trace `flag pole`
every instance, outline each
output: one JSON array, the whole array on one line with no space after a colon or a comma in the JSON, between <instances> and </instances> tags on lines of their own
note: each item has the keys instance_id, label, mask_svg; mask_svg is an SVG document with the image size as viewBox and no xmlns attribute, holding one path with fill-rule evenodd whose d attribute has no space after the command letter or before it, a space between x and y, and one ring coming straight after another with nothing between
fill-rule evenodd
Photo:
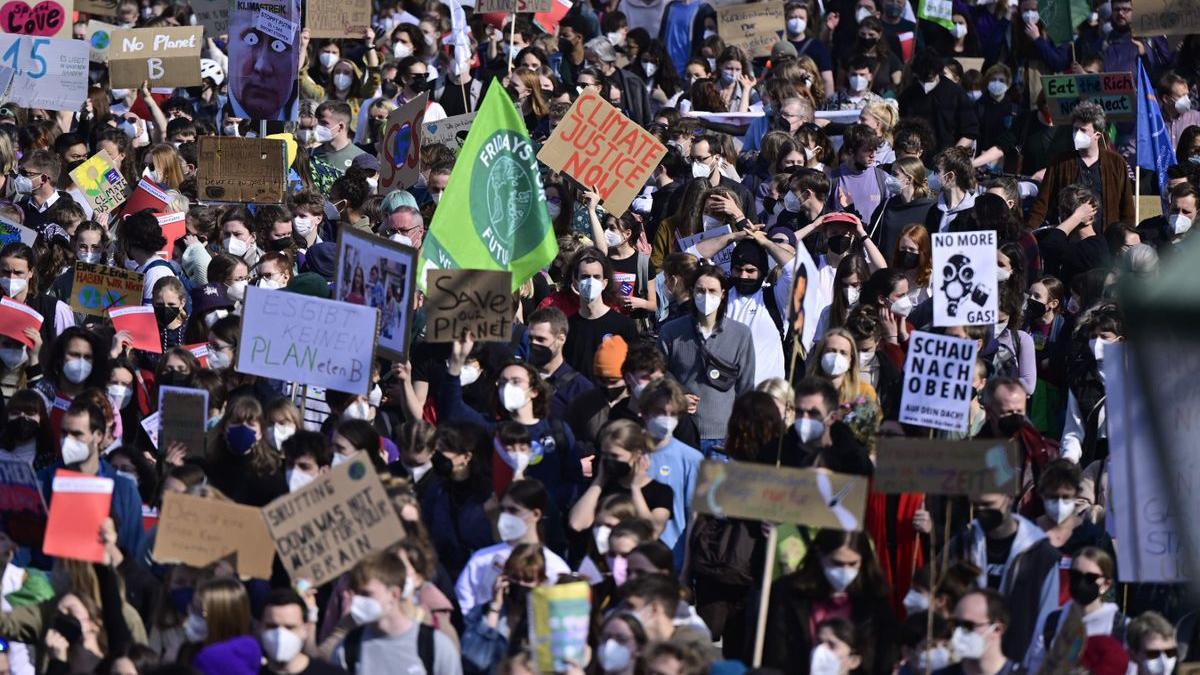
<instances>
[{"instance_id":1,"label":"flag pole","mask_svg":"<svg viewBox=\"0 0 1200 675\"><path fill-rule=\"evenodd\" d=\"M513 56L512 46L515 36L515 28L516 18L515 13L512 16L512 21L510 25L510 32L508 60L508 74L511 75L513 68Z\"/></svg>"},{"instance_id":2,"label":"flag pole","mask_svg":"<svg viewBox=\"0 0 1200 675\"><path fill-rule=\"evenodd\" d=\"M1135 164L1135 226L1141 223L1141 219L1140 212L1141 208L1140 199L1140 172L1141 166Z\"/></svg>"}]
</instances>

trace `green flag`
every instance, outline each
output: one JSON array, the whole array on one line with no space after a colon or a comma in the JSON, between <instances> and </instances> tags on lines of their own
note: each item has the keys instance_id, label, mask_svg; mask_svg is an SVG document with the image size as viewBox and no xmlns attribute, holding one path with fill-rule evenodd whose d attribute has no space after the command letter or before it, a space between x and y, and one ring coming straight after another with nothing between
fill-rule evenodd
<instances>
[{"instance_id":1,"label":"green flag","mask_svg":"<svg viewBox=\"0 0 1200 675\"><path fill-rule=\"evenodd\" d=\"M918 6L917 15L920 19L924 19L942 26L948 30L953 30L952 13L953 9L951 0L918 0Z\"/></svg>"},{"instance_id":2,"label":"green flag","mask_svg":"<svg viewBox=\"0 0 1200 675\"><path fill-rule=\"evenodd\" d=\"M556 258L558 248L551 221L547 212L535 149L529 137L522 117L501 85L494 79L474 120L422 245L417 275L419 288L424 289L427 269L470 269L511 271L513 291Z\"/></svg>"},{"instance_id":3,"label":"green flag","mask_svg":"<svg viewBox=\"0 0 1200 675\"><path fill-rule=\"evenodd\" d=\"M1039 0L1038 7L1040 18L1045 25L1050 37L1055 44L1060 45L1071 42L1075 37L1075 28L1088 19L1091 9L1090 3L1086 0Z\"/></svg>"}]
</instances>

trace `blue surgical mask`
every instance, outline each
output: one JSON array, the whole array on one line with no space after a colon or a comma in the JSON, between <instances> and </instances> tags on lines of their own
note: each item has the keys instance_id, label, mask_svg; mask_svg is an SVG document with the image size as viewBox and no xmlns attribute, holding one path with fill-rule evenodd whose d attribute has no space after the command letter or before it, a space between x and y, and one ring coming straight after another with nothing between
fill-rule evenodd
<instances>
[{"instance_id":1,"label":"blue surgical mask","mask_svg":"<svg viewBox=\"0 0 1200 675\"><path fill-rule=\"evenodd\" d=\"M254 429L244 424L236 424L229 426L226 430L226 439L231 450L238 455L244 455L250 452L258 440L258 434Z\"/></svg>"}]
</instances>

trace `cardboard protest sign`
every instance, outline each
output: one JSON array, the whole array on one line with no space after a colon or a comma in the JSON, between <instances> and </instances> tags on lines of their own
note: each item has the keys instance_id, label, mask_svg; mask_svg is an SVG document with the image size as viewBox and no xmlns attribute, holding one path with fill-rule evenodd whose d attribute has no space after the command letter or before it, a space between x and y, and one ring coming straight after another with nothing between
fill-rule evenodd
<instances>
[{"instance_id":1,"label":"cardboard protest sign","mask_svg":"<svg viewBox=\"0 0 1200 675\"><path fill-rule=\"evenodd\" d=\"M339 231L337 265L338 275L335 281L334 298L348 303L372 307L380 311L380 324L377 348L379 352L398 359L405 359L409 352L415 275L418 253L415 249L354 228L344 228Z\"/></svg>"},{"instance_id":2,"label":"cardboard protest sign","mask_svg":"<svg viewBox=\"0 0 1200 675\"><path fill-rule=\"evenodd\" d=\"M1184 35L1200 32L1200 12L1197 12L1194 4L1181 2L1177 0L1138 0L1132 20L1132 31L1135 36Z\"/></svg>"},{"instance_id":3,"label":"cardboard protest sign","mask_svg":"<svg viewBox=\"0 0 1200 675\"><path fill-rule=\"evenodd\" d=\"M87 26L86 40L89 47L89 61L96 63L107 63L109 50L111 43L111 35L113 31L117 30L117 26L93 19L88 21Z\"/></svg>"},{"instance_id":4,"label":"cardboard protest sign","mask_svg":"<svg viewBox=\"0 0 1200 675\"><path fill-rule=\"evenodd\" d=\"M283 141L274 139L251 139L247 138L204 136L199 139L197 178L201 198L208 201L241 202L260 204L276 204L282 202L286 193L287 162L286 147Z\"/></svg>"},{"instance_id":5,"label":"cardboard protest sign","mask_svg":"<svg viewBox=\"0 0 1200 675\"><path fill-rule=\"evenodd\" d=\"M159 386L158 410L161 414L158 448L164 455L174 443L182 443L186 448L188 457L202 458L206 456L206 424L208 417L209 399L207 390L169 386Z\"/></svg>"},{"instance_id":6,"label":"cardboard protest sign","mask_svg":"<svg viewBox=\"0 0 1200 675\"><path fill-rule=\"evenodd\" d=\"M422 124L429 93L423 92L414 99L389 114L386 122L382 140L377 151L380 167L378 189L380 194L412 186L419 179Z\"/></svg>"},{"instance_id":7,"label":"cardboard protest sign","mask_svg":"<svg viewBox=\"0 0 1200 675\"><path fill-rule=\"evenodd\" d=\"M13 461L1 460L0 465L0 526L17 544L35 547L40 546L46 526L47 518L47 510L41 491L40 484L30 464L23 460Z\"/></svg>"},{"instance_id":8,"label":"cardboard protest sign","mask_svg":"<svg viewBox=\"0 0 1200 675\"><path fill-rule=\"evenodd\" d=\"M238 372L320 386L350 393L366 395L370 388L372 363L380 311L372 307L290 293L269 291L250 286L246 290L236 367Z\"/></svg>"},{"instance_id":9,"label":"cardboard protest sign","mask_svg":"<svg viewBox=\"0 0 1200 675\"><path fill-rule=\"evenodd\" d=\"M932 284L934 319L932 325L939 327L995 324L998 316L997 242L995 231L936 233L932 234Z\"/></svg>"},{"instance_id":10,"label":"cardboard protest sign","mask_svg":"<svg viewBox=\"0 0 1200 675\"><path fill-rule=\"evenodd\" d=\"M556 673L569 671L568 662L581 663L586 662L587 639L590 627L591 589L587 582L580 581L557 585L536 587L530 591L528 609L529 642L539 673Z\"/></svg>"},{"instance_id":11,"label":"cardboard protest sign","mask_svg":"<svg viewBox=\"0 0 1200 675\"><path fill-rule=\"evenodd\" d=\"M144 291L144 274L125 269L77 261L74 267L73 283L70 304L72 311L93 316L104 316L109 309L141 305Z\"/></svg>"},{"instance_id":12,"label":"cardboard protest sign","mask_svg":"<svg viewBox=\"0 0 1200 675\"><path fill-rule=\"evenodd\" d=\"M362 38L365 30L371 23L372 9L371 0L308 0L306 7L305 27L309 29L311 38Z\"/></svg>"},{"instance_id":13,"label":"cardboard protest sign","mask_svg":"<svg viewBox=\"0 0 1200 675\"><path fill-rule=\"evenodd\" d=\"M94 16L98 16L113 17L117 16L117 8L119 4L117 0L74 0L74 7L75 11Z\"/></svg>"},{"instance_id":14,"label":"cardboard protest sign","mask_svg":"<svg viewBox=\"0 0 1200 675\"><path fill-rule=\"evenodd\" d=\"M434 122L428 122L423 124L423 133L420 139L422 147L437 143L443 144L455 150L460 148L465 140L470 126L476 115L475 111L447 118Z\"/></svg>"},{"instance_id":15,"label":"cardboard protest sign","mask_svg":"<svg viewBox=\"0 0 1200 675\"><path fill-rule=\"evenodd\" d=\"M237 38L228 40L228 64L225 69L228 79L228 102L239 117L256 121L285 121L298 119L298 77L301 21L304 3L299 0L236 0L231 3L226 33ZM263 17L263 12L276 15L283 21L273 21ZM292 34L285 40L284 31L290 28Z\"/></svg>"},{"instance_id":16,"label":"cardboard protest sign","mask_svg":"<svg viewBox=\"0 0 1200 675\"><path fill-rule=\"evenodd\" d=\"M973 70L982 73L985 59L981 57L972 57L956 56L955 58L963 68L964 73Z\"/></svg>"},{"instance_id":17,"label":"cardboard protest sign","mask_svg":"<svg viewBox=\"0 0 1200 675\"><path fill-rule=\"evenodd\" d=\"M769 56L773 45L779 40L779 34L786 30L784 4L781 0L769 0L769 1L717 7L717 17L719 32L726 41L726 46L736 46L744 50L751 58Z\"/></svg>"},{"instance_id":18,"label":"cardboard protest sign","mask_svg":"<svg viewBox=\"0 0 1200 675\"><path fill-rule=\"evenodd\" d=\"M12 243L23 243L32 247L37 237L37 232L22 225L2 219L0 219L0 247Z\"/></svg>"},{"instance_id":19,"label":"cardboard protest sign","mask_svg":"<svg viewBox=\"0 0 1200 675\"><path fill-rule=\"evenodd\" d=\"M46 555L90 562L103 562L104 550L99 537L103 523L109 517L114 483L113 479L100 477L59 469L52 480L52 493L42 550Z\"/></svg>"},{"instance_id":20,"label":"cardboard protest sign","mask_svg":"<svg viewBox=\"0 0 1200 675\"><path fill-rule=\"evenodd\" d=\"M1137 101L1136 85L1132 73L1115 73L1064 75L1046 75L1041 77L1042 89L1046 97L1047 106L1056 124L1069 123L1071 112L1081 101L1093 101L1104 109L1107 119L1113 122L1132 121L1136 119Z\"/></svg>"},{"instance_id":21,"label":"cardboard protest sign","mask_svg":"<svg viewBox=\"0 0 1200 675\"><path fill-rule=\"evenodd\" d=\"M584 187L597 187L609 214L621 216L643 187L667 149L654 136L629 119L591 90L585 90L567 112L536 157L553 169L567 173Z\"/></svg>"},{"instance_id":22,"label":"cardboard protest sign","mask_svg":"<svg viewBox=\"0 0 1200 675\"><path fill-rule=\"evenodd\" d=\"M37 311L22 303L6 297L0 297L0 335L13 339L32 349L33 343L24 333L26 329L40 330L44 318Z\"/></svg>"},{"instance_id":23,"label":"cardboard protest sign","mask_svg":"<svg viewBox=\"0 0 1200 675\"><path fill-rule=\"evenodd\" d=\"M180 563L196 567L203 567L233 554L233 563L240 577L247 578L270 579L275 552L270 535L260 509L226 501L164 491L153 555L155 562L162 564Z\"/></svg>"},{"instance_id":24,"label":"cardboard protest sign","mask_svg":"<svg viewBox=\"0 0 1200 675\"><path fill-rule=\"evenodd\" d=\"M976 495L994 493L1013 495L1017 488L1017 448L1004 440L969 440L956 442L927 439L892 437L881 437L877 449L873 491L886 494L921 493L936 495Z\"/></svg>"},{"instance_id":25,"label":"cardboard protest sign","mask_svg":"<svg viewBox=\"0 0 1200 675\"><path fill-rule=\"evenodd\" d=\"M7 0L0 8L0 32L8 34L35 37L51 37L70 40L73 36L72 31L72 21L73 5L72 0Z\"/></svg>"},{"instance_id":26,"label":"cardboard protest sign","mask_svg":"<svg viewBox=\"0 0 1200 675\"><path fill-rule=\"evenodd\" d=\"M824 469L800 469L734 461L727 463L709 460L702 462L692 504L694 510L716 516L801 524L813 527L854 531L862 529L868 491L868 478L834 473Z\"/></svg>"},{"instance_id":27,"label":"cardboard protest sign","mask_svg":"<svg viewBox=\"0 0 1200 675\"><path fill-rule=\"evenodd\" d=\"M367 455L359 453L301 489L280 497L263 508L262 512L281 561L293 580L304 578L319 586L334 579L361 559L404 539L404 529Z\"/></svg>"},{"instance_id":28,"label":"cardboard protest sign","mask_svg":"<svg viewBox=\"0 0 1200 675\"><path fill-rule=\"evenodd\" d=\"M114 331L118 333L124 331L129 333L132 341L131 348L158 354L162 353L162 343L153 307L149 305L137 305L107 310L108 315L112 321Z\"/></svg>"},{"instance_id":29,"label":"cardboard protest sign","mask_svg":"<svg viewBox=\"0 0 1200 675\"><path fill-rule=\"evenodd\" d=\"M15 71L7 96L8 100L22 107L77 111L82 106L88 90L89 46L85 41L80 40L0 34L0 52L3 56L3 63ZM5 9L22 0L11 0L4 8Z\"/></svg>"},{"instance_id":30,"label":"cardboard protest sign","mask_svg":"<svg viewBox=\"0 0 1200 675\"><path fill-rule=\"evenodd\" d=\"M427 295L424 307L427 315L425 340L430 343L451 342L462 337L465 331L471 331L477 342L506 342L510 339L513 310L510 272L462 269L464 270L428 270L427 275Z\"/></svg>"},{"instance_id":31,"label":"cardboard protest sign","mask_svg":"<svg viewBox=\"0 0 1200 675\"><path fill-rule=\"evenodd\" d=\"M508 13L546 13L553 12L554 0L476 0L475 13L503 12Z\"/></svg>"},{"instance_id":32,"label":"cardboard protest sign","mask_svg":"<svg viewBox=\"0 0 1200 675\"><path fill-rule=\"evenodd\" d=\"M148 80L151 87L184 87L200 85L200 51L203 44L204 27L164 27L121 29L112 32L109 53L109 74L112 88L139 88L143 82Z\"/></svg>"},{"instance_id":33,"label":"cardboard protest sign","mask_svg":"<svg viewBox=\"0 0 1200 675\"><path fill-rule=\"evenodd\" d=\"M204 27L205 35L215 38L226 33L228 24L230 8L232 3L228 0L190 0L189 4L199 25Z\"/></svg>"},{"instance_id":34,"label":"cardboard protest sign","mask_svg":"<svg viewBox=\"0 0 1200 675\"><path fill-rule=\"evenodd\" d=\"M125 192L128 184L113 160L102 148L99 152L86 160L70 172L70 176L80 190L95 213L110 213L125 200Z\"/></svg>"},{"instance_id":35,"label":"cardboard protest sign","mask_svg":"<svg viewBox=\"0 0 1200 675\"><path fill-rule=\"evenodd\" d=\"M969 424L969 405L972 398L977 344L975 340L963 339L915 330L911 336L904 369L904 378L899 422L933 429L967 432Z\"/></svg>"}]
</instances>

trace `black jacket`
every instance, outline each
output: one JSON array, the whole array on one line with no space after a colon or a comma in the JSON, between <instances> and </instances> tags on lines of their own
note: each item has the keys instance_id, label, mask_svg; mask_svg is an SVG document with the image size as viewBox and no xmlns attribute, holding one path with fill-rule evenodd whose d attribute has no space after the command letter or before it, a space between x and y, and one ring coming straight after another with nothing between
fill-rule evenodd
<instances>
[{"instance_id":1,"label":"black jacket","mask_svg":"<svg viewBox=\"0 0 1200 675\"><path fill-rule=\"evenodd\" d=\"M1112 259L1105 238L1097 234L1087 238L1071 240L1064 232L1056 227L1051 227L1038 230L1038 244L1043 260L1045 274L1053 275L1068 285L1075 274L1081 274L1095 268L1107 266Z\"/></svg>"},{"instance_id":2,"label":"black jacket","mask_svg":"<svg viewBox=\"0 0 1200 675\"><path fill-rule=\"evenodd\" d=\"M871 238L880 249L886 259L891 259L897 247L902 231L910 225L924 225L928 214L935 201L932 197L917 198L905 203L894 197L884 201L870 217Z\"/></svg>"},{"instance_id":3,"label":"black jacket","mask_svg":"<svg viewBox=\"0 0 1200 675\"><path fill-rule=\"evenodd\" d=\"M641 77L627 70L617 69L609 77L610 81L621 90L621 104L622 112L638 125L645 128L651 120L651 108L645 82Z\"/></svg>"},{"instance_id":4,"label":"black jacket","mask_svg":"<svg viewBox=\"0 0 1200 675\"><path fill-rule=\"evenodd\" d=\"M805 468L814 466L819 458L822 466L838 473L868 476L873 475L873 464L870 459L868 448L859 442L844 423L836 422L830 429L832 444L829 448L820 449L803 443L794 427L788 429L783 438L780 450L780 463L784 466L796 468ZM758 460L759 463L775 463L776 446L771 444L764 448Z\"/></svg>"},{"instance_id":5,"label":"black jacket","mask_svg":"<svg viewBox=\"0 0 1200 675\"><path fill-rule=\"evenodd\" d=\"M934 148L944 148L954 145L959 138L979 139L979 120L974 102L969 99L962 88L945 77L941 77L936 87L929 94L925 93L921 83L915 82L902 93L899 100L900 109L905 111L905 115L925 118L931 123L935 136Z\"/></svg>"}]
</instances>

